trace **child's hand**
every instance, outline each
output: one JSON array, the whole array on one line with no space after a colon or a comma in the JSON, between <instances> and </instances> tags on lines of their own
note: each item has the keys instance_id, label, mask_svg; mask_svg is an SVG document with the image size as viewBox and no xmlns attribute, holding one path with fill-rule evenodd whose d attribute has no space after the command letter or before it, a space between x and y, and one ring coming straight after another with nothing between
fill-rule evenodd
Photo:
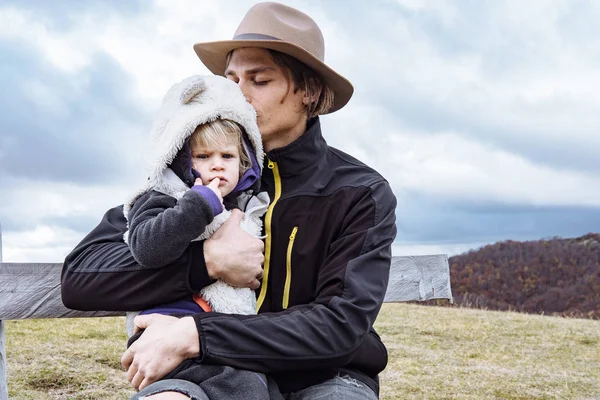
<instances>
[{"instance_id":1,"label":"child's hand","mask_svg":"<svg viewBox=\"0 0 600 400\"><path fill-rule=\"evenodd\" d=\"M214 178L206 187L208 188L216 194L221 204L222 206L223 204L223 200L222 195L219 189L220 179L218 178ZM200 178L196 178L195 183L197 185L203 185L203 184Z\"/></svg>"}]
</instances>

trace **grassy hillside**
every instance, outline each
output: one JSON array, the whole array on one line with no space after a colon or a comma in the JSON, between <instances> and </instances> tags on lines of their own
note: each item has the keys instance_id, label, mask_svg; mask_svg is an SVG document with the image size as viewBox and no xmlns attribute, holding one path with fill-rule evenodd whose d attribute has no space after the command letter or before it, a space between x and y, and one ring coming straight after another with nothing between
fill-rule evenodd
<instances>
[{"instance_id":1,"label":"grassy hillside","mask_svg":"<svg viewBox=\"0 0 600 400\"><path fill-rule=\"evenodd\" d=\"M452 289L456 304L466 306L491 310L512 310L549 315L554 314L600 319L600 234L592 233L578 238L556 238L522 242L510 240L496 243L449 258Z\"/></svg>"},{"instance_id":2,"label":"grassy hillside","mask_svg":"<svg viewBox=\"0 0 600 400\"><path fill-rule=\"evenodd\" d=\"M585 399L600 398L600 320L573 319L467 309L422 306L409 304L386 304L376 324L390 352L390 364L381 377L383 399ZM126 399L131 394L118 361L124 348L123 318L98 319L11 321L7 322L7 349L10 398L15 400L34 399Z\"/></svg>"}]
</instances>

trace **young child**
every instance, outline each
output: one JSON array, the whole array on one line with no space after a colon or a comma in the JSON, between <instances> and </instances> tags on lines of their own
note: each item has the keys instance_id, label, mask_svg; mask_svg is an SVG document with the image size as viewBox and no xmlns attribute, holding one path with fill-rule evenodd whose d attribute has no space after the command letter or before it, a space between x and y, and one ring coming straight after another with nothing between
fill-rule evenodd
<instances>
[{"instance_id":1,"label":"young child","mask_svg":"<svg viewBox=\"0 0 600 400\"><path fill-rule=\"evenodd\" d=\"M181 256L192 241L208 238L231 214L228 208L237 207L246 212L240 226L258 238L262 229L261 218L268 206L269 200L265 192L257 193L263 158L262 144L254 110L246 101L236 84L220 76L192 76L173 86L166 94L152 130L148 181L123 208L129 227L124 236L136 261L145 268L157 268L167 265ZM205 311L245 314L255 314L256 300L254 291L247 288L234 288L218 280L190 298L142 311L141 313L158 313L180 317ZM167 377L174 378L178 377L198 383L215 375L223 375L223 379L231 379L221 366L207 366L199 376L180 375L186 371L185 362ZM137 313L128 313L127 326L130 337L128 346L140 337L141 331L133 335L133 319ZM266 391L264 375L248 372L259 388L263 385ZM251 382L243 382L247 389ZM242 377L238 372L235 379Z\"/></svg>"}]
</instances>

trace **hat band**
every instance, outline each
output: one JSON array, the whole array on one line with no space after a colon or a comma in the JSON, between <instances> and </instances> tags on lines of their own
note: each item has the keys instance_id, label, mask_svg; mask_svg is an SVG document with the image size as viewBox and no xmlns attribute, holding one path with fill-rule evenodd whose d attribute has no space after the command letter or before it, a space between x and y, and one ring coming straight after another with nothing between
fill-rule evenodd
<instances>
[{"instance_id":1,"label":"hat band","mask_svg":"<svg viewBox=\"0 0 600 400\"><path fill-rule=\"evenodd\" d=\"M281 40L281 39L267 35L252 33L244 33L246 34L241 34L234 37L232 40Z\"/></svg>"}]
</instances>

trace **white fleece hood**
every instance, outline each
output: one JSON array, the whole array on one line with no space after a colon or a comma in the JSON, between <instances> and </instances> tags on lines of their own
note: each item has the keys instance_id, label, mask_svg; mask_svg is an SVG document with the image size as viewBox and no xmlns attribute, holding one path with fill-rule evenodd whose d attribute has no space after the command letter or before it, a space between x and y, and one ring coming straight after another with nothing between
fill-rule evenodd
<instances>
[{"instance_id":1,"label":"white fleece hood","mask_svg":"<svg viewBox=\"0 0 600 400\"><path fill-rule=\"evenodd\" d=\"M176 195L186 191L187 187L169 168L169 166L192 134L199 125L219 119L227 119L235 122L243 127L253 148L260 172L262 172L264 155L261 138L256 121L256 113L254 109L246 100L237 84L220 76L205 76L195 75L175 84L167 91L152 128L150 138L150 149L148 155L148 181L125 205L125 213L126 217L132 205L137 198L148 190L156 190L167 194Z\"/></svg>"}]
</instances>

